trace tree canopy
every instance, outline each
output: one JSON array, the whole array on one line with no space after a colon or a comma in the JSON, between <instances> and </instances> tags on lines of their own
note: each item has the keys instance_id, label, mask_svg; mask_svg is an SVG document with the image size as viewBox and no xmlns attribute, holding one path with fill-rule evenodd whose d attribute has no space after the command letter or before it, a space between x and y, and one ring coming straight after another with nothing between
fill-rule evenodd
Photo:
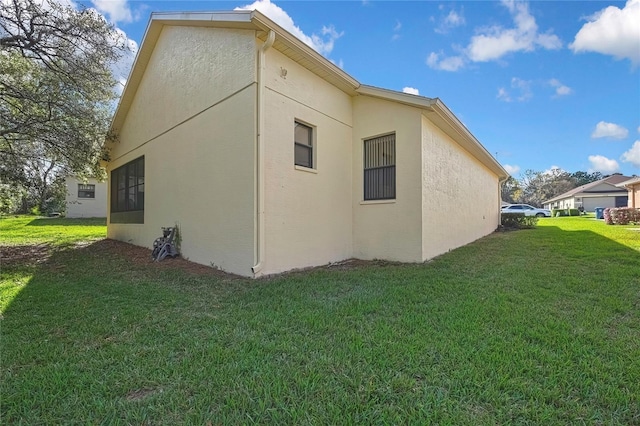
<instances>
[{"instance_id":1,"label":"tree canopy","mask_svg":"<svg viewBox=\"0 0 640 426\"><path fill-rule=\"evenodd\" d=\"M602 179L604 176L599 172L589 172L579 171L572 173L567 172L560 169L552 169L544 172L530 170L526 170L518 181L510 176L502 187L502 200L509 203L524 203L536 206L541 206L546 201L577 187Z\"/></svg>"},{"instance_id":2,"label":"tree canopy","mask_svg":"<svg viewBox=\"0 0 640 426\"><path fill-rule=\"evenodd\" d=\"M116 95L116 83L111 70L124 51L127 39L94 10L85 8L78 10L51 0L5 0L0 3L0 181L5 184L29 186L45 178L45 182L56 174L69 173L82 174L97 163L107 131Z\"/></svg>"}]
</instances>

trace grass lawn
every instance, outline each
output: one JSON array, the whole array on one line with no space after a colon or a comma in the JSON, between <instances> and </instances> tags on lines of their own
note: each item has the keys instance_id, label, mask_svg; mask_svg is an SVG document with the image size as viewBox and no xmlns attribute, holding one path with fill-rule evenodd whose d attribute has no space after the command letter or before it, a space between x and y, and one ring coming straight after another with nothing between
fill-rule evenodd
<instances>
[{"instance_id":1,"label":"grass lawn","mask_svg":"<svg viewBox=\"0 0 640 426\"><path fill-rule=\"evenodd\" d=\"M494 234L420 266L374 262L364 266L323 268L254 281L177 267L173 259L159 264L134 260L126 246L104 240L104 222L19 218L0 219L0 248L4 258L0 278L2 302L1 338L0 423L5 424L402 424L583 424L640 425L640 232L633 226L608 226L590 217L543 218L536 229ZM46 260L37 262L11 254L40 246Z\"/></svg>"}]
</instances>

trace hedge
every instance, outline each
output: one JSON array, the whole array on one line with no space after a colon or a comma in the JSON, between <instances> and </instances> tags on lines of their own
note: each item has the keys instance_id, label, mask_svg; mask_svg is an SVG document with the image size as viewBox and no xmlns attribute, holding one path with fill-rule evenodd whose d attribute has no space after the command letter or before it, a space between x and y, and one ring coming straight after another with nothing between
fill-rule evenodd
<instances>
[{"instance_id":1,"label":"hedge","mask_svg":"<svg viewBox=\"0 0 640 426\"><path fill-rule=\"evenodd\" d=\"M640 223L640 209L634 208L625 207L623 208L606 208L603 213L604 220L606 224L612 225L617 224L622 225L626 225L630 223Z\"/></svg>"},{"instance_id":2,"label":"hedge","mask_svg":"<svg viewBox=\"0 0 640 426\"><path fill-rule=\"evenodd\" d=\"M538 221L538 217L534 216L525 216L525 214L520 212L514 213L509 212L507 213L503 212L501 215L501 224L503 228L514 229L520 229L533 228L537 225Z\"/></svg>"}]
</instances>

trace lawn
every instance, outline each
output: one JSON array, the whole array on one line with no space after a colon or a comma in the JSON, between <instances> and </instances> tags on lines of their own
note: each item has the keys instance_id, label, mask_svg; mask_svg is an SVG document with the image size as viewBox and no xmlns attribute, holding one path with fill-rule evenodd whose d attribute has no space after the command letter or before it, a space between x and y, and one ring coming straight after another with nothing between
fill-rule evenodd
<instances>
[{"instance_id":1,"label":"lawn","mask_svg":"<svg viewBox=\"0 0 640 426\"><path fill-rule=\"evenodd\" d=\"M12 260L3 262L0 283L2 293L0 411L2 424L320 424L592 424L623 425L640 424L640 232L633 226L608 226L590 217L543 218L536 229L494 234L419 266L378 262L321 268L253 281L195 268L170 260L157 265L148 261L149 253L104 239L104 223L42 219L0 219L0 251ZM44 247L46 261L10 255L17 247Z\"/></svg>"}]
</instances>

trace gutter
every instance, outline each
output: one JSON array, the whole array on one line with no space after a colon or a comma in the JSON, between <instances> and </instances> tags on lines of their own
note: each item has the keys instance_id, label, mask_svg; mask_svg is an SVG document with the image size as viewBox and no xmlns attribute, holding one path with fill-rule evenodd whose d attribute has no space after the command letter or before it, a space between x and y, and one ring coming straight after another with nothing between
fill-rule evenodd
<instances>
[{"instance_id":1,"label":"gutter","mask_svg":"<svg viewBox=\"0 0 640 426\"><path fill-rule=\"evenodd\" d=\"M258 83L257 102L257 115L256 160L255 191L256 213L255 232L254 237L255 247L254 258L256 263L251 269L255 279L260 273L263 266L265 247L264 190L265 185L263 176L264 166L264 145L263 136L265 124L264 123L264 92L263 75L265 67L265 54L268 49L271 48L275 40L275 31L269 30L267 39L258 52L258 62L257 77Z\"/></svg>"}]
</instances>

